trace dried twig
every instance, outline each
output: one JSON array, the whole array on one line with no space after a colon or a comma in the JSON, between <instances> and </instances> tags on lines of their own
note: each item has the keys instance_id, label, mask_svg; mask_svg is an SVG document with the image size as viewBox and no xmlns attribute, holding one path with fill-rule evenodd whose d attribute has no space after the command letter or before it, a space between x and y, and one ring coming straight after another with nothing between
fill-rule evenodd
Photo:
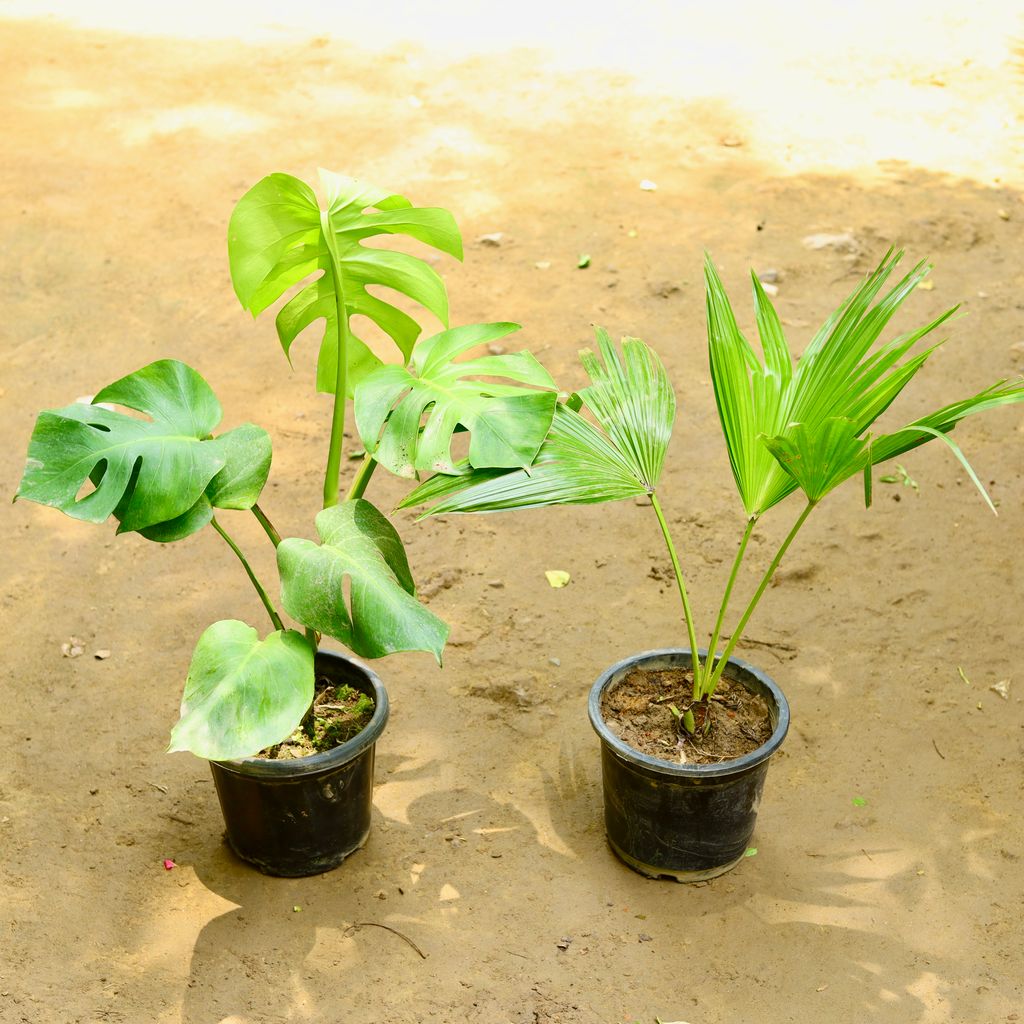
<instances>
[{"instance_id":1,"label":"dried twig","mask_svg":"<svg viewBox=\"0 0 1024 1024\"><path fill-rule=\"evenodd\" d=\"M375 922L355 922L349 927L353 930L369 926L377 927L388 931L396 935L404 941L423 959L427 959L427 956L413 940L406 935L394 928L388 925Z\"/></svg>"},{"instance_id":2,"label":"dried twig","mask_svg":"<svg viewBox=\"0 0 1024 1024\"><path fill-rule=\"evenodd\" d=\"M194 826L195 822L191 820L172 813L163 813L161 816L171 821L188 826Z\"/></svg>"},{"instance_id":3,"label":"dried twig","mask_svg":"<svg viewBox=\"0 0 1024 1024\"><path fill-rule=\"evenodd\" d=\"M789 652L795 652L797 648L793 645L783 641L766 641L744 636L738 643L741 645L745 644L772 649L777 649ZM722 639L728 640L731 639L731 634L722 634Z\"/></svg>"},{"instance_id":4,"label":"dried twig","mask_svg":"<svg viewBox=\"0 0 1024 1024\"><path fill-rule=\"evenodd\" d=\"M946 758L939 749L934 739L932 739L933 746L936 752L941 759L945 760Z\"/></svg>"}]
</instances>

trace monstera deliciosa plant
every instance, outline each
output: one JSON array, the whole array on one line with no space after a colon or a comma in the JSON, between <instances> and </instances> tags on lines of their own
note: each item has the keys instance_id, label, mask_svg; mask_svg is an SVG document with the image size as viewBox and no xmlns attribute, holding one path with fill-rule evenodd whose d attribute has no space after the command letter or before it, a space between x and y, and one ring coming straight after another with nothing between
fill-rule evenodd
<instances>
[{"instance_id":1,"label":"monstera deliciosa plant","mask_svg":"<svg viewBox=\"0 0 1024 1024\"><path fill-rule=\"evenodd\" d=\"M674 568L693 664L693 702L679 711L681 728L691 734L711 717L702 714L772 577L808 516L832 490L853 476L863 475L866 505L872 502L872 468L937 438L950 447L990 506L988 495L949 433L965 416L1024 399L1024 383L1003 381L888 433L872 433L871 428L939 346L913 353L916 344L948 320L955 307L928 323L879 345L880 336L904 301L923 280L931 267L922 262L879 298L903 253L889 251L875 270L825 322L798 359L790 352L777 314L756 275L752 275L761 356L740 331L721 280L709 257L705 264L710 368L720 420L746 522L710 634L709 655L702 661L698 653L698 634L680 561L658 498L658 484L676 413L675 395L659 358L642 340L624 338L621 358L605 331L597 331L599 356L585 350L580 356L591 383L556 408L551 428L532 467L509 470L460 464L457 475L443 470L410 493L402 504L407 507L432 503L422 516L520 509L563 504L590 504L648 495ZM753 531L763 515L799 489L805 500L791 528L758 581L722 652L718 650L731 598Z\"/></svg>"},{"instance_id":2,"label":"monstera deliciosa plant","mask_svg":"<svg viewBox=\"0 0 1024 1024\"><path fill-rule=\"evenodd\" d=\"M27 463L16 497L52 506L77 519L99 524L114 516L118 533L135 532L160 543L178 542L210 525L234 552L261 599L273 627L268 636L236 618L215 622L198 639L189 668L179 721L172 730L170 750L189 750L212 761L251 756L285 739L304 721L314 696L314 657L321 635L331 636L361 657L375 658L398 651L426 651L440 660L449 628L419 601L401 540L388 519L363 496L377 464L409 479L424 471L447 473L521 469L532 464L550 427L557 399L551 377L528 352L460 357L517 329L511 322L448 328L448 298L442 278L423 259L365 242L399 234L461 259L462 243L454 218L443 209L413 207L407 198L322 170L327 203L322 207L312 187L287 174L271 174L242 196L230 219L228 245L232 280L241 305L256 316L280 301L275 327L284 353L315 324L321 333L316 388L332 396L333 410L321 509L314 522L319 541L282 537L258 502L272 463L271 439L262 428L247 423L215 436L223 410L200 373L175 359L154 362L101 389L89 404L79 402L40 414L30 441ZM275 547L281 586L279 608L220 518L229 509L253 514ZM347 402L352 398L365 452L344 498L339 483ZM420 342L420 323L375 290L412 299L438 319L446 330ZM375 326L395 346L396 362L385 364L353 330L353 317ZM469 432L468 459L455 463L451 443L456 432Z\"/></svg>"}]
</instances>

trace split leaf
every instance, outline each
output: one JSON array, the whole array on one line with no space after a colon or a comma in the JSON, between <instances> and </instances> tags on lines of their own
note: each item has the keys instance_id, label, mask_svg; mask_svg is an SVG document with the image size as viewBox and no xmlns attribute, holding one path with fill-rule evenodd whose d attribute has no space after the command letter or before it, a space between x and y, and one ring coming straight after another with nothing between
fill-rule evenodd
<instances>
[{"instance_id":1,"label":"split leaf","mask_svg":"<svg viewBox=\"0 0 1024 1024\"><path fill-rule=\"evenodd\" d=\"M26 468L16 496L58 508L74 518L100 523L115 513L123 531L138 530L168 522L188 513L226 462L223 445L209 436L221 418L221 406L207 383L195 370L175 360L161 360L132 373L99 392L91 405L77 403L39 415L30 443ZM101 407L100 402L122 405L152 417L143 419ZM95 489L79 498L79 493L90 479Z\"/></svg>"},{"instance_id":2,"label":"split leaf","mask_svg":"<svg viewBox=\"0 0 1024 1024\"><path fill-rule=\"evenodd\" d=\"M606 332L597 330L600 357L586 350L580 356L592 383L567 402L557 406L549 433L530 469L507 472L465 469L465 475L436 475L408 495L400 507L437 501L425 515L505 510L563 504L591 504L652 494L659 480L675 416L675 397L658 355L639 339L624 338L621 359ZM585 405L597 421L597 426L578 411Z\"/></svg>"},{"instance_id":3,"label":"split leaf","mask_svg":"<svg viewBox=\"0 0 1024 1024\"><path fill-rule=\"evenodd\" d=\"M367 289L380 286L412 299L448 325L448 299L442 279L427 263L408 254L361 245L365 239L386 234L405 235L461 259L463 245L454 219L445 209L415 208L406 198L321 169L321 179L327 191L327 208L322 210L313 189L295 177L277 172L261 180L238 201L229 224L229 257L232 280L241 305L257 316L302 281L307 283L285 302L275 319L279 339L286 356L296 337L318 320L325 322L316 372L318 390L333 393L336 380L339 308L345 318L361 314L376 324L408 359L421 326L404 311ZM347 393L351 395L357 382L382 363L362 340L350 334L347 347Z\"/></svg>"},{"instance_id":4,"label":"split leaf","mask_svg":"<svg viewBox=\"0 0 1024 1024\"><path fill-rule=\"evenodd\" d=\"M529 352L481 356L458 363L454 358L475 346L492 342L520 328L513 323L467 325L443 332L415 345L410 367L383 366L372 372L356 389L354 406L357 426L367 450L380 463L401 477L414 477L418 471L456 473L451 453L452 435L460 426L470 432L469 465L476 468L527 467L533 462L551 423L557 398L551 377ZM530 387L495 382L496 377Z\"/></svg>"},{"instance_id":5,"label":"split leaf","mask_svg":"<svg viewBox=\"0 0 1024 1024\"><path fill-rule=\"evenodd\" d=\"M415 598L415 587L401 540L390 522L368 501L357 498L323 510L315 519L322 544L299 538L285 539L278 547L277 556L282 585L282 604L289 615L308 627L339 640L359 656L375 658L399 651L430 651L439 662L449 628ZM350 586L350 606L346 605L345 580Z\"/></svg>"}]
</instances>

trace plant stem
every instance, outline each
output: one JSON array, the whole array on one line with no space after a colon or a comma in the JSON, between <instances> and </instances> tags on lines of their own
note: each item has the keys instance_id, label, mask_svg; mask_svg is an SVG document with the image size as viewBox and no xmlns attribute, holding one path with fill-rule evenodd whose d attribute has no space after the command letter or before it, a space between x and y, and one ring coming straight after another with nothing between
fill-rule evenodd
<instances>
[{"instance_id":1,"label":"plant stem","mask_svg":"<svg viewBox=\"0 0 1024 1024\"><path fill-rule=\"evenodd\" d=\"M377 465L376 459L366 453L345 500L350 501L362 497Z\"/></svg>"},{"instance_id":2,"label":"plant stem","mask_svg":"<svg viewBox=\"0 0 1024 1024\"><path fill-rule=\"evenodd\" d=\"M671 536L659 502L655 493L651 492L650 496L652 505L658 518L671 560L683 608L684 618L688 633L695 684L700 677L701 667L693 619L685 586L682 572Z\"/></svg>"},{"instance_id":3,"label":"plant stem","mask_svg":"<svg viewBox=\"0 0 1024 1024\"><path fill-rule=\"evenodd\" d=\"M790 545L816 504L815 500L808 502L783 542L764 575L733 633L727 646L702 688L702 697L713 693L721 677L725 667L758 603Z\"/></svg>"},{"instance_id":4,"label":"plant stem","mask_svg":"<svg viewBox=\"0 0 1024 1024\"><path fill-rule=\"evenodd\" d=\"M758 517L754 516L749 519L730 573L712 636L709 645L709 656L705 665L705 675L709 676L717 653L717 649L722 627L732 592L744 554Z\"/></svg>"},{"instance_id":5,"label":"plant stem","mask_svg":"<svg viewBox=\"0 0 1024 1024\"><path fill-rule=\"evenodd\" d=\"M276 549L281 544L281 536L257 503L251 507L251 510L273 544Z\"/></svg>"},{"instance_id":6,"label":"plant stem","mask_svg":"<svg viewBox=\"0 0 1024 1024\"><path fill-rule=\"evenodd\" d=\"M259 581L241 550L223 528L214 516L210 521L214 528L222 537L230 547L238 558L262 601L276 629L283 630L284 626L265 590Z\"/></svg>"},{"instance_id":7,"label":"plant stem","mask_svg":"<svg viewBox=\"0 0 1024 1024\"><path fill-rule=\"evenodd\" d=\"M336 302L335 317L337 338L336 371L333 413L328 457L324 485L324 508L336 505L339 499L339 480L346 407L347 373L347 357L349 345L349 327L337 246L328 211L321 211L321 228L330 258L330 270Z\"/></svg>"}]
</instances>

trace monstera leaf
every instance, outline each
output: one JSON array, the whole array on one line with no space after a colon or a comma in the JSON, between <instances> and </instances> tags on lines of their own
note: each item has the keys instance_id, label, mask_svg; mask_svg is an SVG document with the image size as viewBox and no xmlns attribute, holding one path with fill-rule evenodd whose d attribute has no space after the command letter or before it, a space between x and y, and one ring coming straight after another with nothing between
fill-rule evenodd
<instances>
[{"instance_id":1,"label":"monstera leaf","mask_svg":"<svg viewBox=\"0 0 1024 1024\"><path fill-rule=\"evenodd\" d=\"M194 651L181 704L181 718L172 730L169 752L188 751L210 760L225 760L255 755L266 747L285 739L298 727L314 696L314 650L307 640L295 630L278 630L261 641L256 630L238 619L215 622L201 636Z\"/></svg>"},{"instance_id":2,"label":"monstera leaf","mask_svg":"<svg viewBox=\"0 0 1024 1024\"><path fill-rule=\"evenodd\" d=\"M194 506L210 482L227 463L220 444L207 439L220 420L221 406L201 375L181 362L163 359L119 380L96 395L93 402L119 404L151 416L147 421L95 405L76 404L39 415L30 443L26 468L16 496L55 507L75 518L100 523L116 512L123 530L138 530L177 518ZM95 489L80 499L78 493L90 477Z\"/></svg>"},{"instance_id":3,"label":"monstera leaf","mask_svg":"<svg viewBox=\"0 0 1024 1024\"><path fill-rule=\"evenodd\" d=\"M248 510L257 502L268 475L272 457L271 439L264 429L250 423L226 432L210 442L218 446L220 455L225 459L224 466L213 478L195 505L178 518L137 531L145 538L156 542L167 543L183 539L207 525L212 519L215 508ZM122 524L118 532L125 532Z\"/></svg>"},{"instance_id":4,"label":"monstera leaf","mask_svg":"<svg viewBox=\"0 0 1024 1024\"><path fill-rule=\"evenodd\" d=\"M30 443L26 468L16 496L55 507L75 518L98 523L113 515L120 521L119 532L138 531L149 539L165 542L184 538L210 521L213 507L248 508L255 502L265 482L271 459L270 437L260 428L248 423L216 438L209 436L221 418L221 407L208 384L195 370L176 360L159 360L101 390L90 404L78 403L39 415ZM98 403L118 404L150 416L148 421L106 408ZM88 481L95 489L78 498Z\"/></svg>"},{"instance_id":5,"label":"monstera leaf","mask_svg":"<svg viewBox=\"0 0 1024 1024\"><path fill-rule=\"evenodd\" d=\"M323 543L319 546L305 539L287 538L278 546L278 564L282 585L282 602L287 613L306 626L341 641L358 655L374 659L398 651L424 650L434 654L439 662L449 628L415 598L415 588L401 540L387 519L368 501L358 498L323 510L316 516L316 527ZM350 580L351 607L346 607L344 579Z\"/></svg>"},{"instance_id":6,"label":"monstera leaf","mask_svg":"<svg viewBox=\"0 0 1024 1024\"><path fill-rule=\"evenodd\" d=\"M297 178L279 172L262 179L240 199L231 217L228 237L230 268L235 291L243 307L257 316L302 280L308 282L280 308L276 322L279 339L287 356L296 337L317 320L325 322L317 369L317 389L332 394L337 386L339 323L346 353L346 392L351 395L356 383L381 363L363 341L349 332L348 318L359 313L377 324L394 342L407 360L421 329L415 319L367 289L370 285L391 289L418 302L447 326L449 301L441 277L426 263L408 254L361 245L364 239L385 234L402 234L462 259L462 242L452 215L443 209L414 208L406 198L321 169L320 175L327 192L327 208L322 210L313 189Z\"/></svg>"},{"instance_id":7,"label":"monstera leaf","mask_svg":"<svg viewBox=\"0 0 1024 1024\"><path fill-rule=\"evenodd\" d=\"M400 508L436 501L426 515L519 509L561 504L593 504L651 494L657 486L672 430L676 405L671 385L657 355L640 339L624 338L622 360L606 332L597 329L600 358L587 350L580 355L591 382L571 405L558 405L549 433L529 471L471 470L462 475L435 475L407 496ZM575 408L580 402L588 407L599 424L593 424Z\"/></svg>"},{"instance_id":8,"label":"monstera leaf","mask_svg":"<svg viewBox=\"0 0 1024 1024\"><path fill-rule=\"evenodd\" d=\"M456 472L451 453L452 435L460 425L471 433L468 464L475 468L492 467L511 468L531 465L551 424L557 399L554 383L545 369L527 352L483 356L457 363L453 359L472 347L494 341L520 328L516 323L492 323L465 326L445 331L415 345L410 366L382 366L370 374L356 389L354 406L357 426L368 454L397 475L412 478L419 471ZM499 378L533 386L529 389L517 385L480 381L478 377ZM428 417L421 431L420 424L425 412Z\"/></svg>"}]
</instances>

